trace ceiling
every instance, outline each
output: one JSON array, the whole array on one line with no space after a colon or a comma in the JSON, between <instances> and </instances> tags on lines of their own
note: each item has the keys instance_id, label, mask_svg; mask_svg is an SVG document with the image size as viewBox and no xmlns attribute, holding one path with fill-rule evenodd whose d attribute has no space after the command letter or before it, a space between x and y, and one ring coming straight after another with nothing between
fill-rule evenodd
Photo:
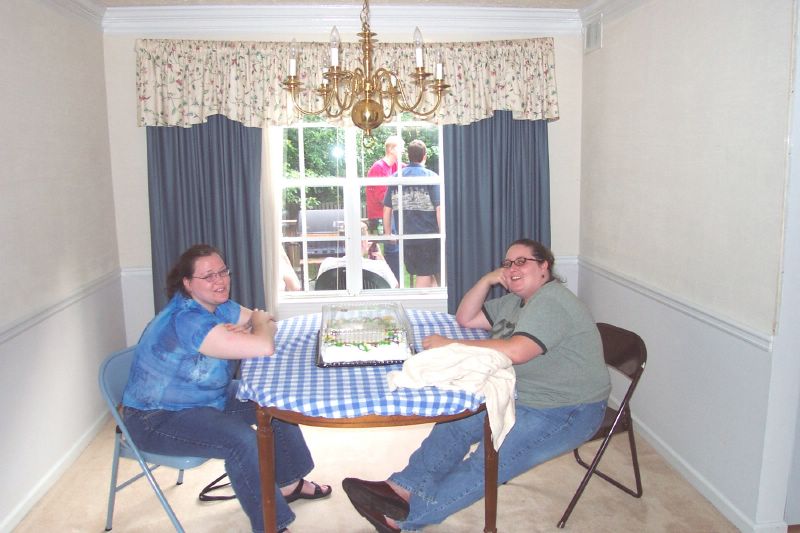
<instances>
[{"instance_id":1,"label":"ceiling","mask_svg":"<svg viewBox=\"0 0 800 533\"><path fill-rule=\"evenodd\" d=\"M462 5L473 7L501 7L580 10L596 2L596 0L371 0L371 5L405 5L454 6ZM173 6L228 5L307 5L312 4L335 5L360 5L360 0L210 0L92 0L97 4L110 8L129 7Z\"/></svg>"}]
</instances>

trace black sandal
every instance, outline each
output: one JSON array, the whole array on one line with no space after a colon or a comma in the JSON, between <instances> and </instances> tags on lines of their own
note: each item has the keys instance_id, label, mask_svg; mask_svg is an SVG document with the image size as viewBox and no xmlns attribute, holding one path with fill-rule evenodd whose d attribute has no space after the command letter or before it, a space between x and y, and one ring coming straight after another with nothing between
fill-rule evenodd
<instances>
[{"instance_id":1,"label":"black sandal","mask_svg":"<svg viewBox=\"0 0 800 533\"><path fill-rule=\"evenodd\" d=\"M302 492L306 479L301 479L294 490L288 495L284 496L286 503L291 503L299 499L314 500L328 497L332 492L332 487L328 487L326 492L320 485L313 481L309 481L310 484L314 486L314 492L311 494L306 494Z\"/></svg>"}]
</instances>

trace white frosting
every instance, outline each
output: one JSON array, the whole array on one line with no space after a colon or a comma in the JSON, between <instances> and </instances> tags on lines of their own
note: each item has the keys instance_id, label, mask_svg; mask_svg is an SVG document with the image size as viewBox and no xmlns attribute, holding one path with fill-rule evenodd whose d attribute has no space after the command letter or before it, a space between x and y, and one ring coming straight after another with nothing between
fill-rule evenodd
<instances>
[{"instance_id":1,"label":"white frosting","mask_svg":"<svg viewBox=\"0 0 800 533\"><path fill-rule=\"evenodd\" d=\"M369 349L365 350L355 345L345 345L339 346L322 343L322 359L327 363L343 363L401 361L404 360L410 355L408 345L404 342L376 345L368 345Z\"/></svg>"}]
</instances>

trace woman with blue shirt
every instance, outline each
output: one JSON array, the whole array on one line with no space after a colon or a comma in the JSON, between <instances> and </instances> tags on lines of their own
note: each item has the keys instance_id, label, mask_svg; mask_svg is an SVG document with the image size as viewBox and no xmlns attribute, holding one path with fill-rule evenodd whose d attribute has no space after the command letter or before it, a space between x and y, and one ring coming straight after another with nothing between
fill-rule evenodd
<instances>
[{"instance_id":1,"label":"woman with blue shirt","mask_svg":"<svg viewBox=\"0 0 800 533\"><path fill-rule=\"evenodd\" d=\"M588 308L553 275L554 256L549 249L537 241L522 239L510 244L500 267L484 275L463 297L455 316L462 327L480 328L491 332L491 338L482 340L456 340L437 335L427 336L421 344L426 349L457 343L488 348L501 352L513 363L516 377L515 423L498 450L498 482L503 483L550 459L576 448L594 434L602 421L610 388L610 380L604 360L599 332ZM436 424L430 434L412 455L407 466L384 481L377 482L348 478L343 481L343 487L357 511L382 533L392 533L407 530L415 531L439 522L483 497L485 476L483 431L485 412L456 421ZM510 292L502 297L486 300L491 289L498 284ZM471 446L477 443L478 449L470 453Z\"/></svg>"},{"instance_id":2,"label":"woman with blue shirt","mask_svg":"<svg viewBox=\"0 0 800 533\"><path fill-rule=\"evenodd\" d=\"M194 456L223 459L235 494L250 520L253 531L259 533L264 531L256 434L252 427L256 423L254 403L236 400L236 383L233 379L237 360L273 355L276 322L270 313L259 309L250 310L229 299L230 289L230 272L218 250L209 245L198 244L185 251L167 276L169 303L147 326L136 348L128 382L123 397L123 416L133 438L142 450L153 453ZM284 532L295 516L287 504L298 499L316 499L329 496L332 489L303 479L315 466L298 426L275 420L272 425L275 436L276 507L278 529Z\"/></svg>"}]
</instances>

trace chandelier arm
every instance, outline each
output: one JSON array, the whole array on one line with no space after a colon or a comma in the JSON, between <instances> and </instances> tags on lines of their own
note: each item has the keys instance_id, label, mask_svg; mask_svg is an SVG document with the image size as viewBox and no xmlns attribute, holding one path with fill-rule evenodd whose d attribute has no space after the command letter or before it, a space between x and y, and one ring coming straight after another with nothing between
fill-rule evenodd
<instances>
[{"instance_id":1,"label":"chandelier arm","mask_svg":"<svg viewBox=\"0 0 800 533\"><path fill-rule=\"evenodd\" d=\"M396 91L394 87L397 77L391 70L381 67L375 71L372 77L372 83L375 93L378 97L384 114L385 121L390 120L395 114L396 103L395 96ZM386 108L387 100L389 105L388 112Z\"/></svg>"},{"instance_id":2,"label":"chandelier arm","mask_svg":"<svg viewBox=\"0 0 800 533\"><path fill-rule=\"evenodd\" d=\"M432 117L438 110L442 101L443 92L450 86L439 83L435 84L433 93L436 95L436 100L432 107L426 111L422 111L417 109L421 99L419 97L412 108L400 108L404 111L409 112L421 118L426 119Z\"/></svg>"},{"instance_id":3,"label":"chandelier arm","mask_svg":"<svg viewBox=\"0 0 800 533\"><path fill-rule=\"evenodd\" d=\"M357 97L363 93L365 89L365 77L364 72L359 68L354 69L354 70L349 78L349 86L346 98L346 104L349 109L356 101Z\"/></svg>"},{"instance_id":4,"label":"chandelier arm","mask_svg":"<svg viewBox=\"0 0 800 533\"><path fill-rule=\"evenodd\" d=\"M424 80L422 80L416 83L419 87L414 103L410 105L408 103L408 96L405 89L405 84L398 80L397 89L398 96L397 101L398 108L403 111L410 112L417 114L426 114L424 113L419 113L415 111L421 104L426 93L426 84Z\"/></svg>"},{"instance_id":5,"label":"chandelier arm","mask_svg":"<svg viewBox=\"0 0 800 533\"><path fill-rule=\"evenodd\" d=\"M292 98L293 103L293 107L299 112L304 115L319 115L326 112L330 104L330 92L323 95L323 104L321 108L317 110L309 110L305 109L298 104L297 91L295 90L290 93Z\"/></svg>"}]
</instances>

